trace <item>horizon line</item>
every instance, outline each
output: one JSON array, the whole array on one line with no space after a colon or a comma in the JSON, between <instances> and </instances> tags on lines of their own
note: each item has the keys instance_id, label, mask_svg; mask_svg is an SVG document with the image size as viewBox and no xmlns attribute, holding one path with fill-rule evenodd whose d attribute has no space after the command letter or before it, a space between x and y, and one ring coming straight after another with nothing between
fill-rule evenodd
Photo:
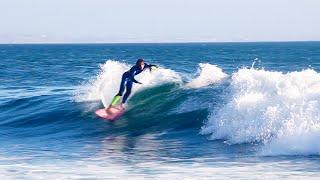
<instances>
[{"instance_id":1,"label":"horizon line","mask_svg":"<svg viewBox=\"0 0 320 180\"><path fill-rule=\"evenodd\" d=\"M91 45L98 44L202 44L209 43L207 44L231 43L276 43L303 42L320 42L320 40L284 40L286 41L278 40L272 40L268 41L180 41L174 42L176 41L150 42L30 42L14 43L16 42L10 43L1 43L0 41L0 45L57 45L72 44L76 45L77 44L81 45L82 44L93 44Z\"/></svg>"}]
</instances>

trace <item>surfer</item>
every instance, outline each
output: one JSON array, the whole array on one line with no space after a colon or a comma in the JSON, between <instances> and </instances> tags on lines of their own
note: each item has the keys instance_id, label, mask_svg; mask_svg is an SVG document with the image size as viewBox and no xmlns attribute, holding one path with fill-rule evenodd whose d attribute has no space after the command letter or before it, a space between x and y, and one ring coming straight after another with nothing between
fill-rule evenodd
<instances>
[{"instance_id":1,"label":"surfer","mask_svg":"<svg viewBox=\"0 0 320 180\"><path fill-rule=\"evenodd\" d=\"M124 109L124 105L126 102L131 93L131 91L133 83L142 84L141 82L137 81L134 77L134 76L139 74L143 71L147 69L151 70L150 71L154 68L158 68L156 67L158 66L145 63L143 59L139 59L135 62L137 63L129 70L124 73L123 73L121 81L120 86L119 92L115 95L109 106L106 110L108 111L111 107L116 105L119 101L123 94L125 89L126 89L126 91L122 99L122 101L120 106L123 110Z\"/></svg>"}]
</instances>

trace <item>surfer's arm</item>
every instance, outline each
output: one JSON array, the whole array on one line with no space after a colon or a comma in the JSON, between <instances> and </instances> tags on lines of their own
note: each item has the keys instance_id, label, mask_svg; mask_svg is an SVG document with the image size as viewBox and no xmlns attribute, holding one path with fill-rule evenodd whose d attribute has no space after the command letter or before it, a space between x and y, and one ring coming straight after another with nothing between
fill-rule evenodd
<instances>
[{"instance_id":1,"label":"surfer's arm","mask_svg":"<svg viewBox=\"0 0 320 180\"><path fill-rule=\"evenodd\" d=\"M154 68L158 68L158 66L153 64L146 64L145 62L145 68L149 68L150 71L154 70L152 69Z\"/></svg>"},{"instance_id":2,"label":"surfer's arm","mask_svg":"<svg viewBox=\"0 0 320 180\"><path fill-rule=\"evenodd\" d=\"M133 68L132 68L129 73L129 78L130 78L132 82L140 84L142 84L142 83L138 81L134 78L135 74L135 71L137 71Z\"/></svg>"},{"instance_id":3,"label":"surfer's arm","mask_svg":"<svg viewBox=\"0 0 320 180\"><path fill-rule=\"evenodd\" d=\"M141 82L137 81L134 77L133 75L131 78L132 82L140 84L143 84Z\"/></svg>"}]
</instances>

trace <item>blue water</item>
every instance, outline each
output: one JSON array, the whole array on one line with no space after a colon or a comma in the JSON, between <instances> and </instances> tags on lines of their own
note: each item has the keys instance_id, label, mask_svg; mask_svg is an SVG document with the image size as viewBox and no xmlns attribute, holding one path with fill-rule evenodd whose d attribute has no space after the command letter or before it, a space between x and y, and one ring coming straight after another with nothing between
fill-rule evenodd
<instances>
[{"instance_id":1,"label":"blue water","mask_svg":"<svg viewBox=\"0 0 320 180\"><path fill-rule=\"evenodd\" d=\"M126 44L0 45L0 177L7 178L142 178L237 178L254 179L263 177L274 178L315 178L320 175L320 144L317 139L320 135L320 85L320 42L284 42L282 43L197 43L175 44ZM94 111L102 106L100 96L109 97L108 90L116 91L118 87L106 87L97 94L84 90L99 81L100 85L109 82L99 79L99 74L108 79L105 72L117 67L108 67L109 63L131 66L137 58L143 58L148 62L159 65L163 69L169 70L181 78L178 82L167 78L165 82L159 82L141 89L134 93L129 101L126 113L116 122L108 122L95 116ZM199 63L207 63L206 67L213 65L223 71L228 77L208 82L202 79L215 77L217 71L205 72L199 67ZM237 106L233 100L248 93L249 100L255 94L262 95L263 103L253 104L244 98ZM195 82L196 88L187 85L201 75L200 81ZM271 107L278 109L274 116L267 115ZM240 90L236 88L237 82L242 86ZM269 126L263 135L259 133ZM260 98L253 99L256 103Z\"/></svg>"}]
</instances>

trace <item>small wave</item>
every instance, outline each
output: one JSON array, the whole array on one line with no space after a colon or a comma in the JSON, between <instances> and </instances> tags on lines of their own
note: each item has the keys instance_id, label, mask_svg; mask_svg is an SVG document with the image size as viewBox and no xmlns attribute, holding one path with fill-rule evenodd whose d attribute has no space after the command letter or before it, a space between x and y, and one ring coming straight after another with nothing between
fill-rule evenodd
<instances>
[{"instance_id":1,"label":"small wave","mask_svg":"<svg viewBox=\"0 0 320 180\"><path fill-rule=\"evenodd\" d=\"M224 73L222 69L215 65L214 65L207 63L200 63L199 66L198 72L199 76L192 80L188 83L187 82L186 87L193 88L198 88L203 87L219 82L229 76L225 73Z\"/></svg>"},{"instance_id":2,"label":"small wave","mask_svg":"<svg viewBox=\"0 0 320 180\"><path fill-rule=\"evenodd\" d=\"M246 143L261 142L265 145L263 152L267 154L320 154L320 144L317 140L320 136L320 74L311 69L295 72L284 73L280 72L272 72L264 70L242 68L232 75L229 90L225 98L225 103L217 110L212 111L201 131L202 134L209 134L212 139L225 139L230 143Z\"/></svg>"}]
</instances>

